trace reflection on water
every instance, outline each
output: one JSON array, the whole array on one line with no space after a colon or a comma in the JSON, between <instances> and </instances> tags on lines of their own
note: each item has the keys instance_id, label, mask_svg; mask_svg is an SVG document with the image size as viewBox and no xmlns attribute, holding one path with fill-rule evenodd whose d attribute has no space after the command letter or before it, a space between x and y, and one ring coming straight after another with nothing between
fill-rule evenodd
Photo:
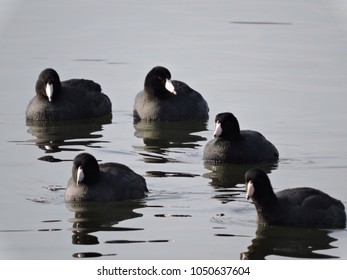
<instances>
[{"instance_id":1,"label":"reflection on water","mask_svg":"<svg viewBox=\"0 0 347 280\"><path fill-rule=\"evenodd\" d=\"M134 211L136 209L142 208L146 206L143 200L127 200L129 201L109 202L77 202L67 203L66 205L69 211L74 212L74 218L70 219L73 234L72 239L72 244L77 245L92 245L99 244L98 237L95 235L99 232L105 232L136 231L143 230L143 228L135 228L114 226L122 221L142 217L143 215ZM143 243L147 242L154 243L170 242L170 240L163 239L145 240L136 240L112 239L104 241L107 244L120 244ZM72 255L75 258L92 258L106 256L106 255L99 252L77 252ZM115 255L117 254L107 254L107 256ZM113 239L117 234L113 234Z\"/></svg>"},{"instance_id":2,"label":"reflection on water","mask_svg":"<svg viewBox=\"0 0 347 280\"><path fill-rule=\"evenodd\" d=\"M34 141L36 145L47 153L55 153L63 151L81 151L81 148L72 148L70 147L83 146L88 146L99 147L95 144L108 142L107 141L97 140L93 140L102 138L102 134L93 134L103 130L103 125L111 123L111 119L106 119L88 120L69 122L43 123L28 121L27 120L28 132L37 138ZM55 160L50 156L40 158L43 160L50 161L60 161L57 159Z\"/></svg>"},{"instance_id":3,"label":"reflection on water","mask_svg":"<svg viewBox=\"0 0 347 280\"><path fill-rule=\"evenodd\" d=\"M152 122L140 121L134 123L135 132L134 135L139 138L142 138L145 145L144 147L135 147L146 152L142 153L145 162L156 163L162 163L176 161L167 157L168 150L174 148L188 148L195 149L201 146L197 143L206 140L206 138L192 133L194 133L207 130L207 122L205 121L172 122Z\"/></svg>"},{"instance_id":4,"label":"reflection on water","mask_svg":"<svg viewBox=\"0 0 347 280\"><path fill-rule=\"evenodd\" d=\"M263 169L266 173L270 173L277 168L277 163L273 164L262 164L252 165L216 163L204 162L204 167L212 172L210 172L203 174L203 177L211 180L210 185L214 188L216 193L215 198L219 199L224 203L234 200L236 196L238 196L245 191L244 185L245 181L245 174L247 170L254 167L258 167Z\"/></svg>"},{"instance_id":5,"label":"reflection on water","mask_svg":"<svg viewBox=\"0 0 347 280\"><path fill-rule=\"evenodd\" d=\"M325 254L317 253L314 251L335 248L330 243L337 240L334 238L329 236L330 231L326 230L312 229L271 226L267 226L259 225L256 232L256 237L252 240L252 244L248 247L248 251L240 254L240 259L248 259L259 260L264 259L268 256L273 255L297 258L336 258L336 257Z\"/></svg>"},{"instance_id":6,"label":"reflection on water","mask_svg":"<svg viewBox=\"0 0 347 280\"><path fill-rule=\"evenodd\" d=\"M143 230L140 228L133 228L115 227L115 225L122 221L140 217L143 215L133 211L136 209L144 207L142 200L130 200L132 201L110 202L75 202L66 204L69 211L74 212L74 218L71 219L73 236L72 241L73 244L99 244L98 238L94 235L91 235L92 232L107 231L124 231Z\"/></svg>"},{"instance_id":7,"label":"reflection on water","mask_svg":"<svg viewBox=\"0 0 347 280\"><path fill-rule=\"evenodd\" d=\"M150 177L186 177L191 178L196 177L201 175L189 173L183 172L173 172L155 171L147 171L146 174Z\"/></svg>"}]
</instances>

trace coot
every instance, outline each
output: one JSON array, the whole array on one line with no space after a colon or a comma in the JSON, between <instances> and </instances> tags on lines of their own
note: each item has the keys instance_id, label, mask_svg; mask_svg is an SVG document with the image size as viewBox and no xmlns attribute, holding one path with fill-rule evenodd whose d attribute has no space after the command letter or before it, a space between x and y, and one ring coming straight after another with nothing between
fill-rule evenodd
<instances>
[{"instance_id":1,"label":"coot","mask_svg":"<svg viewBox=\"0 0 347 280\"><path fill-rule=\"evenodd\" d=\"M259 132L250 130L241 130L237 118L231 113L227 112L218 114L215 119L215 124L214 139L210 140L205 146L203 156L204 161L223 163L243 164L262 163L267 163L276 162L279 157L279 153L275 146L270 142Z\"/></svg>"},{"instance_id":2,"label":"coot","mask_svg":"<svg viewBox=\"0 0 347 280\"><path fill-rule=\"evenodd\" d=\"M247 171L245 175L246 185L247 199L251 198L256 208L258 216L259 223L263 224L284 226L314 228L346 228L346 217L345 208L342 202L319 190L306 187L287 189L274 193L269 179L266 173L262 169L254 168Z\"/></svg>"},{"instance_id":3,"label":"coot","mask_svg":"<svg viewBox=\"0 0 347 280\"><path fill-rule=\"evenodd\" d=\"M198 120L204 120L208 119L209 106L201 94L189 87L186 83L179 81L171 80L171 74L167 68L160 66L156 66L146 76L143 90L136 95L134 105L133 114L135 120L158 121L175 121Z\"/></svg>"},{"instance_id":4,"label":"coot","mask_svg":"<svg viewBox=\"0 0 347 280\"><path fill-rule=\"evenodd\" d=\"M72 170L72 176L69 181L65 194L65 201L69 202L80 201L118 201L130 199L136 199L145 197L148 191L145 179L133 171L128 167L119 163L104 163L99 165L95 157L88 153L81 153L74 158Z\"/></svg>"},{"instance_id":5,"label":"coot","mask_svg":"<svg viewBox=\"0 0 347 280\"><path fill-rule=\"evenodd\" d=\"M26 116L27 120L48 122L57 121L78 120L92 118L96 118L111 117L112 113L112 107L110 99L106 95L102 93L100 85L90 80L80 79L73 79L61 82L58 74L54 69L48 68L41 72L36 83L36 95L30 102L26 111Z\"/></svg>"}]
</instances>

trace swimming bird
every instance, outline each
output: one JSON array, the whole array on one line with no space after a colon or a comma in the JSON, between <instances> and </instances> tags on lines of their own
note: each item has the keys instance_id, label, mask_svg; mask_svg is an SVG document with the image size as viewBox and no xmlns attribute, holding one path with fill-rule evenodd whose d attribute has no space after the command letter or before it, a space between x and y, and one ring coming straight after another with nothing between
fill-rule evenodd
<instances>
[{"instance_id":1,"label":"swimming bird","mask_svg":"<svg viewBox=\"0 0 347 280\"><path fill-rule=\"evenodd\" d=\"M40 73L36 84L36 94L27 106L26 115L27 120L48 122L57 121L77 120L93 118L100 118L105 117L110 118L112 115L112 105L108 96L102 93L100 85L90 80L80 79L72 79L61 82L58 74L53 68L47 68Z\"/></svg>"},{"instance_id":2,"label":"swimming bird","mask_svg":"<svg viewBox=\"0 0 347 280\"><path fill-rule=\"evenodd\" d=\"M262 224L294 227L317 228L346 228L346 215L345 208L342 202L317 189L306 187L286 189L275 193L273 189L267 174L262 169L256 168L252 168L246 172L245 176L247 199L251 198L256 208L259 223Z\"/></svg>"},{"instance_id":3,"label":"swimming bird","mask_svg":"<svg viewBox=\"0 0 347 280\"><path fill-rule=\"evenodd\" d=\"M65 202L84 201L117 201L133 199L137 199L145 197L148 191L145 179L123 164L110 162L101 164L99 165L95 157L88 153L81 153L74 158L72 170L72 176L68 183L65 194Z\"/></svg>"},{"instance_id":4,"label":"swimming bird","mask_svg":"<svg viewBox=\"0 0 347 280\"><path fill-rule=\"evenodd\" d=\"M276 162L279 157L279 153L275 146L270 142L259 132L251 130L241 130L237 118L232 113L226 112L218 114L215 118L215 122L214 139L210 140L205 146L203 156L203 160L208 161L222 163L247 164Z\"/></svg>"},{"instance_id":5,"label":"swimming bird","mask_svg":"<svg viewBox=\"0 0 347 280\"><path fill-rule=\"evenodd\" d=\"M135 120L157 121L176 121L199 120L204 120L208 119L209 106L201 94L189 87L186 83L175 80L171 80L171 73L165 67L157 66L150 70L145 79L144 85L144 89L136 95L133 110L133 115Z\"/></svg>"}]
</instances>

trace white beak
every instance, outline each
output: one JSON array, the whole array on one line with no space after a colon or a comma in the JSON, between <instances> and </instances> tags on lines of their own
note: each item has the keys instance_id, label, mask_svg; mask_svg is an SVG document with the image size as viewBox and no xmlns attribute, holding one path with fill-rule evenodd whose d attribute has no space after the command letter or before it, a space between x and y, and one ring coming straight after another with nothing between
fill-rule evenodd
<instances>
[{"instance_id":1,"label":"white beak","mask_svg":"<svg viewBox=\"0 0 347 280\"><path fill-rule=\"evenodd\" d=\"M253 196L255 189L254 191L254 186L252 182L253 181L249 181L246 188L246 198L247 200Z\"/></svg>"},{"instance_id":2,"label":"white beak","mask_svg":"<svg viewBox=\"0 0 347 280\"><path fill-rule=\"evenodd\" d=\"M214 137L219 137L222 133L223 129L222 131L221 123L222 122L218 121L217 120L214 133Z\"/></svg>"},{"instance_id":3,"label":"white beak","mask_svg":"<svg viewBox=\"0 0 347 280\"><path fill-rule=\"evenodd\" d=\"M47 97L48 97L49 102L53 101L52 100L53 92L53 84L51 84L47 83L46 85L46 89L45 89Z\"/></svg>"},{"instance_id":4,"label":"white beak","mask_svg":"<svg viewBox=\"0 0 347 280\"><path fill-rule=\"evenodd\" d=\"M78 167L77 174L77 184L79 184L83 181L84 177L84 173L82 168L80 167Z\"/></svg>"},{"instance_id":5,"label":"white beak","mask_svg":"<svg viewBox=\"0 0 347 280\"><path fill-rule=\"evenodd\" d=\"M170 92L174 94L176 94L175 88L174 87L171 81L172 80L166 79L165 88Z\"/></svg>"}]
</instances>

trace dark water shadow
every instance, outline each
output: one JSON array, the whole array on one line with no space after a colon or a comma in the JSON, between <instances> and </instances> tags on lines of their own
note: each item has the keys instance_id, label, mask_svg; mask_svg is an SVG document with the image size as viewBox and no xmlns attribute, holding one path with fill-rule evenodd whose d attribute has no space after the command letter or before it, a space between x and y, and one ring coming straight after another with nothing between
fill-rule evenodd
<instances>
[{"instance_id":1,"label":"dark water shadow","mask_svg":"<svg viewBox=\"0 0 347 280\"><path fill-rule=\"evenodd\" d=\"M136 212L133 210L145 207L145 206L142 200L129 200L131 201L109 202L76 202L66 203L68 210L74 213L74 217L69 220L72 224L72 244L81 244L86 245L99 244L97 236L90 233L95 233L103 231L113 231L111 232L127 231L144 230L141 228L132 228L120 227L114 226L122 221L142 217L142 214Z\"/></svg>"},{"instance_id":2,"label":"dark water shadow","mask_svg":"<svg viewBox=\"0 0 347 280\"><path fill-rule=\"evenodd\" d=\"M111 118L107 118L105 119L99 119L65 122L54 122L48 123L29 121L25 122L28 128L28 132L35 137L35 139L24 142L27 143L33 142L41 149L45 151L50 156L43 156L40 160L55 162L56 161L61 161L50 154L56 153L63 151L83 151L83 146L88 147L101 148L100 143L107 143L107 141L99 140L104 136L100 133L103 129L103 126L111 123Z\"/></svg>"},{"instance_id":3,"label":"dark water shadow","mask_svg":"<svg viewBox=\"0 0 347 280\"><path fill-rule=\"evenodd\" d=\"M135 132L134 135L138 138L143 139L144 145L136 148L144 158L144 162L157 163L173 162L176 160L169 157L168 154L173 149L177 148L182 149L195 149L201 146L199 142L208 140L207 138L194 134L195 133L207 130L207 121L198 121L176 122L154 122L138 121L134 123Z\"/></svg>"},{"instance_id":4,"label":"dark water shadow","mask_svg":"<svg viewBox=\"0 0 347 280\"><path fill-rule=\"evenodd\" d=\"M254 167L258 167L263 169L266 173L270 173L278 167L278 163L262 164L226 164L216 163L204 162L204 167L211 172L203 173L204 178L210 179L209 183L214 189L216 193L215 198L220 200L224 203L232 201L241 194L246 192L245 191L244 185L245 181L245 174L247 170Z\"/></svg>"},{"instance_id":5,"label":"dark water shadow","mask_svg":"<svg viewBox=\"0 0 347 280\"><path fill-rule=\"evenodd\" d=\"M252 244L247 248L248 250L240 254L240 259L257 260L264 260L268 256L272 255L285 257L319 259L326 259L337 258L337 256L332 256L328 254L318 253L314 251L336 248L330 244L336 240L338 240L328 235L333 231L326 230L314 229L297 228L274 226L267 226L259 225L256 231L256 237L252 240Z\"/></svg>"},{"instance_id":6,"label":"dark water shadow","mask_svg":"<svg viewBox=\"0 0 347 280\"><path fill-rule=\"evenodd\" d=\"M157 177L161 178L168 177L179 177L192 178L200 176L199 174L195 174L184 172L174 172L156 171L146 171L147 176L150 177Z\"/></svg>"},{"instance_id":7,"label":"dark water shadow","mask_svg":"<svg viewBox=\"0 0 347 280\"><path fill-rule=\"evenodd\" d=\"M281 22L265 21L230 21L229 23L233 24L237 24L254 25L291 25L294 23L286 22Z\"/></svg>"}]
</instances>

